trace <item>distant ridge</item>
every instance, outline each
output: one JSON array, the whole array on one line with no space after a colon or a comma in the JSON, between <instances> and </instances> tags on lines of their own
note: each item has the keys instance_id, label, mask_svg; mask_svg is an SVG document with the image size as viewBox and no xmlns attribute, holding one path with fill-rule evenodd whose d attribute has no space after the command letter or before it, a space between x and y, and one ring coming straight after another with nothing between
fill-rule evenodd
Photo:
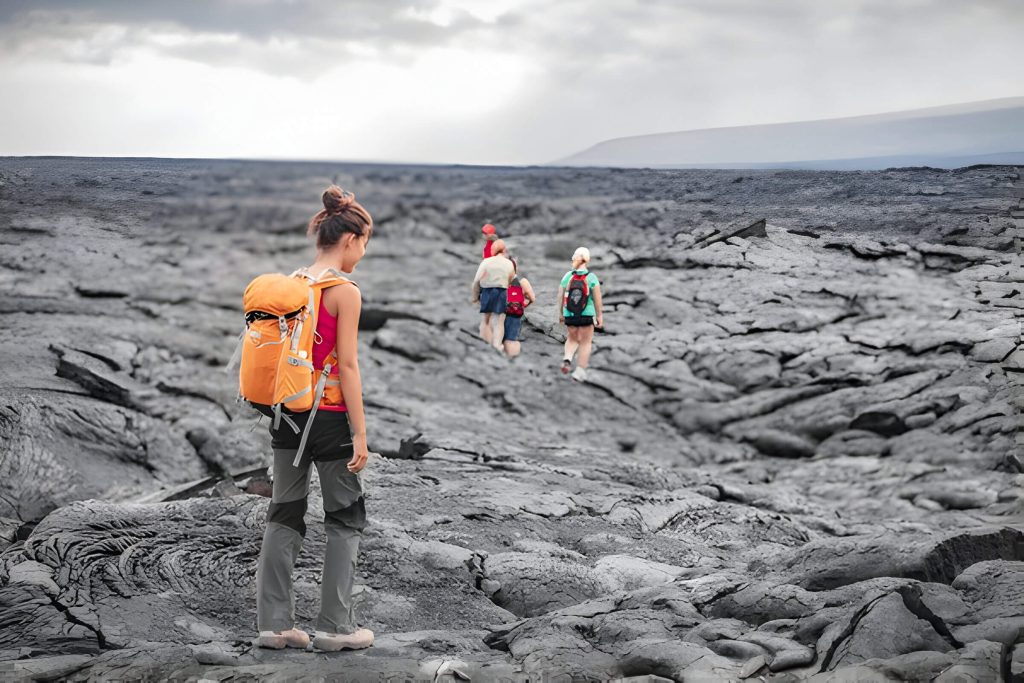
<instances>
[{"instance_id":1,"label":"distant ridge","mask_svg":"<svg viewBox=\"0 0 1024 683\"><path fill-rule=\"evenodd\" d=\"M785 168L825 170L872 170L902 166L928 166L950 168L978 164L1024 165L1024 96L889 113L822 120L695 130L618 138L602 142L552 165L675 168Z\"/></svg>"}]
</instances>

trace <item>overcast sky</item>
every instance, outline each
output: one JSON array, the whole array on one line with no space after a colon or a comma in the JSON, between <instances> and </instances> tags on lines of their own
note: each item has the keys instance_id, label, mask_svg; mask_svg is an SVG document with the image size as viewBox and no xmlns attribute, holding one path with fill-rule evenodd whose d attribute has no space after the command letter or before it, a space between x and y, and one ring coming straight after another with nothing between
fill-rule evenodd
<instances>
[{"instance_id":1,"label":"overcast sky","mask_svg":"<svg viewBox=\"0 0 1024 683\"><path fill-rule=\"evenodd\" d=\"M416 161L444 163L527 164L556 160L607 138L687 129L848 116L1024 94L1024 2L1013 0L347 0L0 0L0 155L114 155Z\"/></svg>"}]
</instances>

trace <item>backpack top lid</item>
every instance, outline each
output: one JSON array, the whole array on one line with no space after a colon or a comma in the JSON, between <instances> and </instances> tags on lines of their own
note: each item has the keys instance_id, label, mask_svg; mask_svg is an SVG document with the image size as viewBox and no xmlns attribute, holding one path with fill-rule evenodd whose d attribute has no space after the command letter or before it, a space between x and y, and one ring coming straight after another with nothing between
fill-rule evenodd
<instances>
[{"instance_id":1,"label":"backpack top lid","mask_svg":"<svg viewBox=\"0 0 1024 683\"><path fill-rule=\"evenodd\" d=\"M259 275L248 285L243 296L243 306L246 313L253 311L260 311L274 315L281 316L288 314L300 309L309 302L309 284L301 279L278 273Z\"/></svg>"}]
</instances>

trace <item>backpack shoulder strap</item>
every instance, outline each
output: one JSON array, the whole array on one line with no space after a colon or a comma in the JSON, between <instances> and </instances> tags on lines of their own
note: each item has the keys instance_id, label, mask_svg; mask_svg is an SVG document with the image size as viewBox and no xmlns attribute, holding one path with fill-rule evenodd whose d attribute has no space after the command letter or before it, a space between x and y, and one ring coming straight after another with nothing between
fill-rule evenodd
<instances>
[{"instance_id":1,"label":"backpack shoulder strap","mask_svg":"<svg viewBox=\"0 0 1024 683\"><path fill-rule=\"evenodd\" d=\"M323 292L334 287L349 284L358 287L357 283L346 278L329 278L329 279L317 281L316 283L312 283L312 288L318 292L318 294L322 296Z\"/></svg>"},{"instance_id":2,"label":"backpack shoulder strap","mask_svg":"<svg viewBox=\"0 0 1024 683\"><path fill-rule=\"evenodd\" d=\"M306 279L311 287L318 290L321 290L338 285L345 284L350 284L357 285L354 281L345 276L342 272L332 268L327 269L315 276L306 269L302 268L293 272L290 276L299 277Z\"/></svg>"},{"instance_id":3,"label":"backpack shoulder strap","mask_svg":"<svg viewBox=\"0 0 1024 683\"><path fill-rule=\"evenodd\" d=\"M336 278L344 280L348 280L344 273L336 269L332 268L328 268L319 274L317 277L318 280L323 280L327 279Z\"/></svg>"},{"instance_id":4,"label":"backpack shoulder strap","mask_svg":"<svg viewBox=\"0 0 1024 683\"><path fill-rule=\"evenodd\" d=\"M308 281L315 282L316 278L309 273L307 269L303 268L299 268L292 272L288 277L295 277L302 278Z\"/></svg>"},{"instance_id":5,"label":"backpack shoulder strap","mask_svg":"<svg viewBox=\"0 0 1024 683\"><path fill-rule=\"evenodd\" d=\"M349 284L356 286L355 282L339 274L336 275L332 274L325 277L323 276L315 280L310 283L310 306L311 310L315 311L314 316L319 312L320 306L324 293L329 289L333 287ZM338 273L332 269L331 273Z\"/></svg>"}]
</instances>

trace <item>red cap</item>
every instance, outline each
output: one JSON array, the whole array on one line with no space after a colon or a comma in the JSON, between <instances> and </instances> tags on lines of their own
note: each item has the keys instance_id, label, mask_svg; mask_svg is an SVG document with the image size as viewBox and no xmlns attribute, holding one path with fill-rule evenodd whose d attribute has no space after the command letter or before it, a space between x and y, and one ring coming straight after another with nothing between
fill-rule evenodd
<instances>
[{"instance_id":1,"label":"red cap","mask_svg":"<svg viewBox=\"0 0 1024 683\"><path fill-rule=\"evenodd\" d=\"M482 233L487 235L491 235L496 233L496 228L492 224L488 223L482 226Z\"/></svg>"}]
</instances>

